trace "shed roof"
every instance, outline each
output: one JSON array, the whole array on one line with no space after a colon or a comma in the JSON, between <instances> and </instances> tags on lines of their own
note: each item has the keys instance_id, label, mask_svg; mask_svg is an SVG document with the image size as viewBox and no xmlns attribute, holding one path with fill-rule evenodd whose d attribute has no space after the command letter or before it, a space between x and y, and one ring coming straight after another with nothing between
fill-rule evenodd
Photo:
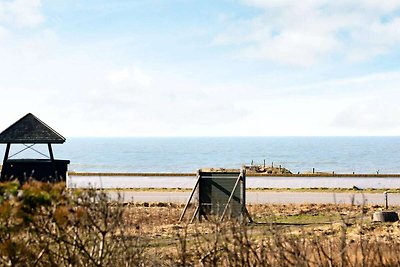
<instances>
[{"instance_id":1,"label":"shed roof","mask_svg":"<svg viewBox=\"0 0 400 267\"><path fill-rule=\"evenodd\" d=\"M198 171L201 173L240 173L241 169L218 168L203 168Z\"/></svg>"},{"instance_id":2,"label":"shed roof","mask_svg":"<svg viewBox=\"0 0 400 267\"><path fill-rule=\"evenodd\" d=\"M61 135L54 130L31 113L29 113L23 117L16 122L0 133L0 143L64 143L66 139Z\"/></svg>"}]
</instances>

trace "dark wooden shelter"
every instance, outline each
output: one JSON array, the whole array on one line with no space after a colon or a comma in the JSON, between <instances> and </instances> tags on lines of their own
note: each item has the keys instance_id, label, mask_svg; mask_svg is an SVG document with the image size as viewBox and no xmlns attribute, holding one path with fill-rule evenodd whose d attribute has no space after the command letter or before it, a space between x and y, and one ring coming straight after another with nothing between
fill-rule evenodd
<instances>
[{"instance_id":1,"label":"dark wooden shelter","mask_svg":"<svg viewBox=\"0 0 400 267\"><path fill-rule=\"evenodd\" d=\"M246 173L244 169L200 169L197 174L197 181L190 196L183 212L181 216L180 221L182 220L189 205L194 195L196 199L196 206L195 211L192 217L191 222L197 217L200 221L203 217L207 219L211 216L216 217L222 220L226 217L243 221L246 216L251 222L252 220L246 208L246 188L245 183L246 177Z\"/></svg>"},{"instance_id":2,"label":"dark wooden shelter","mask_svg":"<svg viewBox=\"0 0 400 267\"><path fill-rule=\"evenodd\" d=\"M22 183L29 179L33 179L43 181L49 181L53 182L66 180L68 164L71 162L67 160L54 159L52 144L60 144L65 143L66 139L31 113L29 113L3 131L0 135L0 144L6 144L6 148L1 173L0 181L5 181L17 179ZM28 149L31 149L46 157L46 159L13 159L12 157ZM21 144L25 147L20 151L10 156L10 148L12 144ZM32 147L38 144L47 146L49 154L45 155Z\"/></svg>"}]
</instances>

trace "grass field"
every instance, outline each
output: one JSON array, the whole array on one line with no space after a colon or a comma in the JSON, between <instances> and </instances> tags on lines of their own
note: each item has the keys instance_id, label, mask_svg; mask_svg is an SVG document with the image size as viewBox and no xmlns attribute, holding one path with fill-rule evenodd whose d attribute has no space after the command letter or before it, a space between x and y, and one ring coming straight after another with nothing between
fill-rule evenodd
<instances>
[{"instance_id":1,"label":"grass field","mask_svg":"<svg viewBox=\"0 0 400 267\"><path fill-rule=\"evenodd\" d=\"M381 206L366 206L337 204L267 205L247 205L254 223L240 223L234 220L221 221L216 218L201 222L187 223L195 207L190 207L187 215L182 222L178 221L184 205L171 203L123 203L110 201L105 193L92 190L65 190L65 184L45 184L34 182L21 186L15 183L0 184L0 266L400 266L400 223L378 223L370 221L374 211L381 210ZM390 207L393 211L399 207Z\"/></svg>"}]
</instances>

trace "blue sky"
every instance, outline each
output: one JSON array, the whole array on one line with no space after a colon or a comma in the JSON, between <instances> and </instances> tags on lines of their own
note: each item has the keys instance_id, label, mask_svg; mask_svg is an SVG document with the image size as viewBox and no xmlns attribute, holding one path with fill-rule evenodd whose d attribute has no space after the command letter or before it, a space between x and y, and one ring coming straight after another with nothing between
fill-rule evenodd
<instances>
[{"instance_id":1,"label":"blue sky","mask_svg":"<svg viewBox=\"0 0 400 267\"><path fill-rule=\"evenodd\" d=\"M28 112L32 112L66 136L282 136L400 135L400 107L397 102L400 97L400 1L338 1L238 0L212 1L172 0L124 1L0 0L0 91L2 102L0 106L0 129L4 128Z\"/></svg>"}]
</instances>

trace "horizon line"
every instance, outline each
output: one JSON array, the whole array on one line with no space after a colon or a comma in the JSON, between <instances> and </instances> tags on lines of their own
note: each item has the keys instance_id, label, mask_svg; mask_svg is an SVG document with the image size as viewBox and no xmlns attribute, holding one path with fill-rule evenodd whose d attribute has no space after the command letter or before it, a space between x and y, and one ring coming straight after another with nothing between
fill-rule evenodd
<instances>
[{"instance_id":1,"label":"horizon line","mask_svg":"<svg viewBox=\"0 0 400 267\"><path fill-rule=\"evenodd\" d=\"M400 137L400 135L239 135L235 136L223 135L197 135L199 136L191 135L170 135L172 136L167 135L163 136L164 135L141 135L133 136L135 135L129 136L88 136L70 136L66 135L67 138L289 138L296 137L298 138L303 137L307 138L316 137L339 137L337 138L344 137Z\"/></svg>"}]
</instances>

